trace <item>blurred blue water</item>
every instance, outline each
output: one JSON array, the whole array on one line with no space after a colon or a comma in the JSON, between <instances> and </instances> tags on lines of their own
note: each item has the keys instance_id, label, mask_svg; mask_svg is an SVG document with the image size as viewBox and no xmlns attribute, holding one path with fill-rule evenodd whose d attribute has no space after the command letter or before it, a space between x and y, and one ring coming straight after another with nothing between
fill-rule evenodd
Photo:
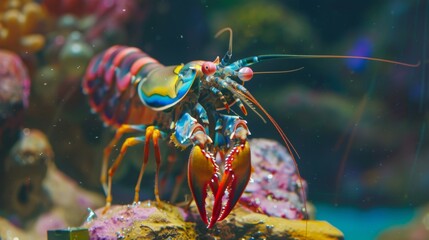
<instances>
[{"instance_id":1,"label":"blurred blue water","mask_svg":"<svg viewBox=\"0 0 429 240\"><path fill-rule=\"evenodd\" d=\"M315 203L316 211L316 219L321 220L325 220L332 224L343 232L346 240L367 240L376 239L379 234L390 227L394 226L407 224L415 216L416 212L414 208L378 208L362 210L350 207L336 207L332 205L322 204Z\"/></svg>"}]
</instances>

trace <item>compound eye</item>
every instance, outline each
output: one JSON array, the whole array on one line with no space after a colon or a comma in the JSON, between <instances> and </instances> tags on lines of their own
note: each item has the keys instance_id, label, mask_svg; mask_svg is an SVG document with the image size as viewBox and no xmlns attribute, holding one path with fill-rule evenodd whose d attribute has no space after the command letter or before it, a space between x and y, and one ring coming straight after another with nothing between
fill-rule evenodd
<instances>
[{"instance_id":1,"label":"compound eye","mask_svg":"<svg viewBox=\"0 0 429 240\"><path fill-rule=\"evenodd\" d=\"M207 61L202 64L202 71L205 75L209 76L213 75L216 71L216 65L212 62Z\"/></svg>"},{"instance_id":2,"label":"compound eye","mask_svg":"<svg viewBox=\"0 0 429 240\"><path fill-rule=\"evenodd\" d=\"M240 69L238 73L238 78L243 81L250 81L248 80L252 79L253 75L253 70L251 68L247 67L244 67Z\"/></svg>"}]
</instances>

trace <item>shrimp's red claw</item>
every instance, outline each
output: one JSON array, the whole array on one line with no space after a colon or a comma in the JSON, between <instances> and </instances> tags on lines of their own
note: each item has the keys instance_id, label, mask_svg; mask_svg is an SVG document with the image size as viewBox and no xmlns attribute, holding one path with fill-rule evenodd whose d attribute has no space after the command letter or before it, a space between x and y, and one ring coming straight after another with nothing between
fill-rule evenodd
<instances>
[{"instance_id":1,"label":"shrimp's red claw","mask_svg":"<svg viewBox=\"0 0 429 240\"><path fill-rule=\"evenodd\" d=\"M209 185L213 193L216 193L218 189L218 167L212 154L209 152L203 149L198 145L195 145L191 151L188 163L188 183L192 194L197 206L198 210L203 221L204 221L207 226L209 221L208 221L205 202L207 195L207 189Z\"/></svg>"},{"instance_id":2,"label":"shrimp's red claw","mask_svg":"<svg viewBox=\"0 0 429 240\"><path fill-rule=\"evenodd\" d=\"M236 144L229 152L225 160L225 166L224 173L220 182L220 185L216 193L212 214L208 228L211 228L218 221L220 221L227 217L239 199L246 187L250 178L251 172L251 160L250 147L248 142L244 141L243 143ZM226 203L222 204L225 199Z\"/></svg>"},{"instance_id":3,"label":"shrimp's red claw","mask_svg":"<svg viewBox=\"0 0 429 240\"><path fill-rule=\"evenodd\" d=\"M224 173L219 184L219 169L212 154L196 145L192 149L188 163L188 183L200 214L201 218L207 226L209 228L213 227L216 222L222 220L227 217L238 201L249 181L251 172L250 147L248 142L244 141L243 143L237 144L230 150L225 160L225 164ZM206 203L207 191L209 186L215 197L211 217L207 217Z\"/></svg>"}]
</instances>

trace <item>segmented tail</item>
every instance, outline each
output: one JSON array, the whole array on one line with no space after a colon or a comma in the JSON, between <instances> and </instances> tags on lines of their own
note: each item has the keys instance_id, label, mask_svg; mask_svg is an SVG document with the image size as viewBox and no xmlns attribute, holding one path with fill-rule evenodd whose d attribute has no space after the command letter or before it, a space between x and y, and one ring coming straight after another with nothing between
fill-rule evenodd
<instances>
[{"instance_id":1,"label":"segmented tail","mask_svg":"<svg viewBox=\"0 0 429 240\"><path fill-rule=\"evenodd\" d=\"M110 125L117 126L125 123L132 124L144 123L152 121L157 113L142 104L134 87L136 83L147 76L154 67L162 66L159 62L137 48L117 45L111 47L94 57L91 61L88 67L82 83L84 92L89 96L89 102L93 111L99 113L106 125Z\"/></svg>"}]
</instances>

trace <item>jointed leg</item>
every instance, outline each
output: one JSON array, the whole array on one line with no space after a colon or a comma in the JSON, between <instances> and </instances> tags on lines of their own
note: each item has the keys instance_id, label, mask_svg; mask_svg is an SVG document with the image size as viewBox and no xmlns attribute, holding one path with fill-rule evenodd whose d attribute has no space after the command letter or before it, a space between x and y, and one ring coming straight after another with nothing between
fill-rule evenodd
<instances>
[{"instance_id":1,"label":"jointed leg","mask_svg":"<svg viewBox=\"0 0 429 240\"><path fill-rule=\"evenodd\" d=\"M144 154L143 161L139 174L137 182L135 187L135 191L134 202L138 202L139 200L139 194L141 182L149 157L149 152L150 142L151 136L153 132L153 126L147 127L145 139Z\"/></svg>"},{"instance_id":2,"label":"jointed leg","mask_svg":"<svg viewBox=\"0 0 429 240\"><path fill-rule=\"evenodd\" d=\"M159 190L159 174L161 159L160 151L159 147L159 143L158 141L161 135L160 131L157 129L155 129L152 136L155 153L156 168L155 177L155 184L154 189L155 197L157 202L160 203Z\"/></svg>"},{"instance_id":3,"label":"jointed leg","mask_svg":"<svg viewBox=\"0 0 429 240\"><path fill-rule=\"evenodd\" d=\"M111 152L117 143L125 133L140 132L144 132L146 128L146 126L142 125L121 125L117 130L114 137L110 142L105 148L103 154L103 160L101 173L100 180L104 191L107 196L107 185L106 181L107 171L108 162Z\"/></svg>"},{"instance_id":4,"label":"jointed leg","mask_svg":"<svg viewBox=\"0 0 429 240\"><path fill-rule=\"evenodd\" d=\"M156 200L159 204L160 200L159 193L159 183L158 183L160 163L161 162L161 158L158 141L161 136L161 132L157 129L156 129L152 126L151 126L147 128L146 133L145 139L144 156L143 162L135 188L135 191L134 202L138 202L139 200L139 194L141 182L144 173L149 157L150 138L151 139L152 139L154 147L155 153L156 166L155 179L155 183L154 192Z\"/></svg>"},{"instance_id":5,"label":"jointed leg","mask_svg":"<svg viewBox=\"0 0 429 240\"><path fill-rule=\"evenodd\" d=\"M108 173L108 185L107 190L106 205L104 211L105 212L108 210L111 204L112 200L111 190L112 184L112 179L120 163L121 163L124 156L127 151L128 147L134 146L141 143L145 141L145 137L144 136L142 137L131 137L126 139L122 146L119 154L115 160L112 166L109 168Z\"/></svg>"}]
</instances>

